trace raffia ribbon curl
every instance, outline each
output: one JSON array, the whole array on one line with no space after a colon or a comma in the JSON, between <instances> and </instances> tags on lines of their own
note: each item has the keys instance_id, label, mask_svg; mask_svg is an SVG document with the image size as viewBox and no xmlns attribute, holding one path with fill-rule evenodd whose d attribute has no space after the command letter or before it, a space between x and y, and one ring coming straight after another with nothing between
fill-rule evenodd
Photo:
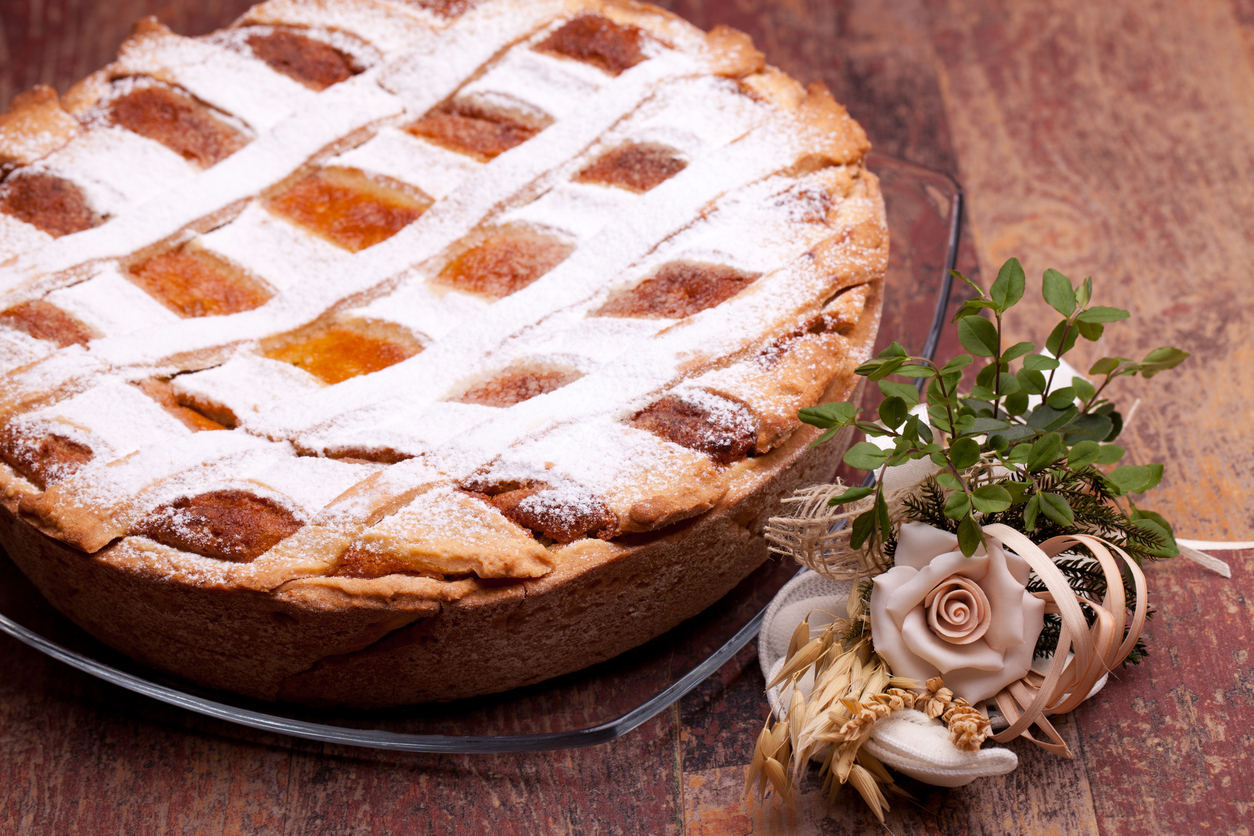
<instances>
[{"instance_id":1,"label":"raffia ribbon curl","mask_svg":"<svg viewBox=\"0 0 1254 836\"><path fill-rule=\"evenodd\" d=\"M1070 711L1087 697L1099 679L1119 665L1134 648L1144 626L1147 612L1147 584L1143 573L1135 561L1119 547L1097 536L1078 534L1051 538L1038 546L1022 533L1002 523L984 526L985 536L993 537L1026 560L1046 587L1046 591L1035 594L1047 602L1046 613L1056 613L1062 618L1059 642L1045 675L1033 671L996 694L995 701L1010 725L993 738L1001 743L1022 736L1056 754L1071 758L1071 752L1046 717ZM1051 558L1078 544L1087 548L1101 567L1107 582L1107 591L1100 605L1075 593ZM1133 579L1136 601L1129 621L1121 567L1113 552L1120 558ZM1044 732L1050 742L1037 739L1030 731L1034 724ZM1087 607L1097 615L1091 628L1081 607Z\"/></svg>"}]
</instances>

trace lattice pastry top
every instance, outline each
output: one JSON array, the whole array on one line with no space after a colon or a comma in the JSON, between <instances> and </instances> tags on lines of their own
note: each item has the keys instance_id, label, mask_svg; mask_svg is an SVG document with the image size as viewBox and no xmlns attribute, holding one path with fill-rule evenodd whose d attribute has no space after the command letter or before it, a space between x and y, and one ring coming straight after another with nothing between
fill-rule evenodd
<instances>
[{"instance_id":1,"label":"lattice pastry top","mask_svg":"<svg viewBox=\"0 0 1254 836\"><path fill-rule=\"evenodd\" d=\"M385 594L450 601L485 579L540 577L584 542L658 530L711 509L748 467L794 432L797 408L813 405L866 354L877 319L888 242L876 180L864 170L865 135L820 87L807 90L763 62L746 37L722 27L706 34L656 8L617 0L416 0L270 0L213 36L183 39L151 20L140 23L114 63L58 97L45 87L19 98L0 126L0 432L4 502L31 525L75 548L160 577L320 596Z\"/></svg>"}]
</instances>

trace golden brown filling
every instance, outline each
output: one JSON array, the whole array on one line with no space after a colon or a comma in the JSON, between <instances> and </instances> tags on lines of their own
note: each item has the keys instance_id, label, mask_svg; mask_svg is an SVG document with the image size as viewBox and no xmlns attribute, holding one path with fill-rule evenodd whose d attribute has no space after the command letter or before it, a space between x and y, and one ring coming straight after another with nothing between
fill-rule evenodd
<instances>
[{"instance_id":1,"label":"golden brown filling","mask_svg":"<svg viewBox=\"0 0 1254 836\"><path fill-rule=\"evenodd\" d=\"M465 103L454 102L435 109L407 128L408 132L456 152L468 155L485 162L524 142L539 132L542 126L525 122L504 112L481 109Z\"/></svg>"},{"instance_id":2,"label":"golden brown filling","mask_svg":"<svg viewBox=\"0 0 1254 836\"><path fill-rule=\"evenodd\" d=\"M581 376L579 372L568 368L549 368L539 369L514 368L506 369L489 379L473 385L453 401L505 408L563 387Z\"/></svg>"},{"instance_id":3,"label":"golden brown filling","mask_svg":"<svg viewBox=\"0 0 1254 836\"><path fill-rule=\"evenodd\" d=\"M605 504L592 495L581 497L577 503L544 486L531 486L501 492L487 498L504 516L519 525L562 545L586 537L611 538L618 533L617 519Z\"/></svg>"},{"instance_id":4,"label":"golden brown filling","mask_svg":"<svg viewBox=\"0 0 1254 836\"><path fill-rule=\"evenodd\" d=\"M45 489L51 484L67 477L92 458L93 452L90 447L60 435L51 433L36 437L6 428L0 435L0 458L41 490Z\"/></svg>"},{"instance_id":5,"label":"golden brown filling","mask_svg":"<svg viewBox=\"0 0 1254 836\"><path fill-rule=\"evenodd\" d=\"M208 253L183 248L151 258L131 270L127 278L181 317L186 318L231 314L253 309L265 304L271 297L270 292L255 281Z\"/></svg>"},{"instance_id":6,"label":"golden brown filling","mask_svg":"<svg viewBox=\"0 0 1254 836\"><path fill-rule=\"evenodd\" d=\"M243 147L248 142L240 133L213 115L207 107L186 96L163 87L151 86L136 89L113 100L109 105L110 118L116 124L161 143L182 156L202 167L209 167Z\"/></svg>"},{"instance_id":7,"label":"golden brown filling","mask_svg":"<svg viewBox=\"0 0 1254 836\"><path fill-rule=\"evenodd\" d=\"M511 231L490 235L481 243L453 259L441 271L435 281L464 291L484 294L493 298L503 298L525 287L551 270L567 258L574 247L557 239L529 232Z\"/></svg>"},{"instance_id":8,"label":"golden brown filling","mask_svg":"<svg viewBox=\"0 0 1254 836\"><path fill-rule=\"evenodd\" d=\"M0 324L22 331L38 339L54 342L62 348L74 344L85 345L93 336L86 326L73 317L48 302L38 300L21 304L0 313Z\"/></svg>"},{"instance_id":9,"label":"golden brown filling","mask_svg":"<svg viewBox=\"0 0 1254 836\"><path fill-rule=\"evenodd\" d=\"M296 365L327 383L332 384L357 376L377 371L414 356L418 349L345 324L334 324L295 338L291 338L266 352L267 357Z\"/></svg>"},{"instance_id":10,"label":"golden brown filling","mask_svg":"<svg viewBox=\"0 0 1254 836\"><path fill-rule=\"evenodd\" d=\"M389 238L420 216L431 205L429 200L384 185L356 171L338 168L328 168L314 172L266 201L269 208L337 245L354 252L365 249Z\"/></svg>"},{"instance_id":11,"label":"golden brown filling","mask_svg":"<svg viewBox=\"0 0 1254 836\"><path fill-rule=\"evenodd\" d=\"M191 430L196 431L222 430L234 426L234 416L231 414L229 421L220 421L202 412L180 403L174 394L172 386L168 381L155 378L150 378L134 383L138 388Z\"/></svg>"},{"instance_id":12,"label":"golden brown filling","mask_svg":"<svg viewBox=\"0 0 1254 836\"><path fill-rule=\"evenodd\" d=\"M704 453L720 464L726 465L744 458L755 446L757 434L749 420L736 421L729 415L721 420L708 410L672 396L666 396L632 418L631 424L681 446Z\"/></svg>"},{"instance_id":13,"label":"golden brown filling","mask_svg":"<svg viewBox=\"0 0 1254 836\"><path fill-rule=\"evenodd\" d=\"M232 410L223 405L182 393L175 395L175 402L179 408L199 417L202 424L201 429L215 429L219 427L226 429L235 428L238 423L238 418Z\"/></svg>"},{"instance_id":14,"label":"golden brown filling","mask_svg":"<svg viewBox=\"0 0 1254 836\"><path fill-rule=\"evenodd\" d=\"M577 181L615 186L639 193L648 191L686 168L686 162L679 158L676 150L660 144L648 143L634 143L621 146L605 154L583 170L577 177Z\"/></svg>"},{"instance_id":15,"label":"golden brown filling","mask_svg":"<svg viewBox=\"0 0 1254 836\"><path fill-rule=\"evenodd\" d=\"M392 556L367 550L353 546L340 557L332 576L339 577L371 579L395 574L430 577L438 579L444 577L436 573L417 570L407 563Z\"/></svg>"},{"instance_id":16,"label":"golden brown filling","mask_svg":"<svg viewBox=\"0 0 1254 836\"><path fill-rule=\"evenodd\" d=\"M380 448L360 446L345 446L328 449L320 447L303 447L298 440L295 444L300 455L325 456L343 461L394 464L413 458L412 455L390 448L384 447Z\"/></svg>"},{"instance_id":17,"label":"golden brown filling","mask_svg":"<svg viewBox=\"0 0 1254 836\"><path fill-rule=\"evenodd\" d=\"M715 306L738 293L758 278L758 274L746 273L726 266L678 262L662 266L653 276L631 289L614 295L593 316L635 317L642 318L683 318Z\"/></svg>"},{"instance_id":18,"label":"golden brown filling","mask_svg":"<svg viewBox=\"0 0 1254 836\"><path fill-rule=\"evenodd\" d=\"M182 498L154 510L144 519L133 533L145 536L171 547L213 558L237 562L247 562L264 553L303 526L288 510L270 500L239 490L219 490L192 497Z\"/></svg>"},{"instance_id":19,"label":"golden brown filling","mask_svg":"<svg viewBox=\"0 0 1254 836\"><path fill-rule=\"evenodd\" d=\"M254 55L275 70L319 91L349 78L359 72L348 57L326 43L286 30L277 30L268 34L251 34L246 41Z\"/></svg>"},{"instance_id":20,"label":"golden brown filling","mask_svg":"<svg viewBox=\"0 0 1254 836\"><path fill-rule=\"evenodd\" d=\"M94 227L103 221L91 209L80 188L71 182L46 172L31 171L14 175L0 184L0 211L33 225L55 238Z\"/></svg>"},{"instance_id":21,"label":"golden brown filling","mask_svg":"<svg viewBox=\"0 0 1254 836\"><path fill-rule=\"evenodd\" d=\"M568 22L535 47L539 51L553 53L594 65L606 72L616 76L646 59L642 51L643 32L635 26L619 24L599 15L584 14Z\"/></svg>"}]
</instances>

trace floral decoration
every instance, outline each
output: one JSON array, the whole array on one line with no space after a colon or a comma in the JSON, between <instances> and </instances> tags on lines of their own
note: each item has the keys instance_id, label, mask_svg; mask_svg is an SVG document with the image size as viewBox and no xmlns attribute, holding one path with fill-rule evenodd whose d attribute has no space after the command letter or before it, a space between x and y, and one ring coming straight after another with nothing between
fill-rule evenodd
<instances>
[{"instance_id":1,"label":"floral decoration","mask_svg":"<svg viewBox=\"0 0 1254 836\"><path fill-rule=\"evenodd\" d=\"M1044 623L1045 602L1026 591L1030 570L1025 560L994 542L981 546L971 558L962 554L955 535L915 521L900 526L894 567L874 578L869 604L870 625L876 651L896 674L922 683L939 675L954 694L974 704L993 696L1030 671L1036 642Z\"/></svg>"},{"instance_id":2,"label":"floral decoration","mask_svg":"<svg viewBox=\"0 0 1254 836\"><path fill-rule=\"evenodd\" d=\"M1046 270L1041 284L1044 301L1062 316L1039 352L1032 342L1006 342L1002 318L1024 295L1027 280L1017 259L1008 260L987 292L957 273L977 293L955 315L959 340L968 352L941 364L909 354L896 342L856 371L879 386L883 399L873 419L849 403L833 403L800 411L800 420L827 430L816 445L854 428L868 437L845 453L846 465L877 473L872 487L814 486L784 501L793 513L772 519L766 534L774 550L793 557L845 591L844 618L834 617L839 601L824 599L825 627L813 636L807 619L797 626L787 649L767 678L776 718L759 737L746 787L788 800L806 762L818 760L830 794L849 782L882 821L894 768L945 787L1014 769L1015 754L986 746L1023 737L1055 754L1071 754L1048 718L1079 706L1116 666L1137 663L1148 652L1140 633L1151 612L1143 563L1180 554L1170 522L1132 500L1159 485L1161 464L1119 464L1126 451L1115 443L1125 420L1106 391L1119 377L1152 377L1183 362L1189 354L1172 347L1156 348L1139 361L1113 356L1097 359L1083 376L1071 374L1062 358L1081 340L1098 342L1109 324L1129 317L1120 309L1092 304L1092 279L1074 283L1056 270Z\"/></svg>"}]
</instances>

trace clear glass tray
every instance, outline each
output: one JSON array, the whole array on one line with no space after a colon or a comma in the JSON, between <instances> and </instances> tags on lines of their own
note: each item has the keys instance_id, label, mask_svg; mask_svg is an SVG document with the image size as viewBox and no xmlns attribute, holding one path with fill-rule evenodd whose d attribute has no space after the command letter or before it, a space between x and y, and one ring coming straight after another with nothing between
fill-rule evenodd
<instances>
[{"instance_id":1,"label":"clear glass tray","mask_svg":"<svg viewBox=\"0 0 1254 836\"><path fill-rule=\"evenodd\" d=\"M766 605L797 569L784 561L770 560L709 610L643 646L597 666L541 684L496 695L455 702L382 710L316 709L257 701L224 692L208 691L136 663L91 638L48 604L7 557L0 551L0 630L64 663L129 690L198 713L266 731L346 745L423 752L493 753L559 749L599 744L624 735L668 708L729 660L757 635ZM873 155L869 165L881 178L893 239L887 298L880 334L881 347L895 338L909 349L931 356L944 323L950 288L948 273L957 257L962 203L961 187L946 175L896 159Z\"/></svg>"}]
</instances>

